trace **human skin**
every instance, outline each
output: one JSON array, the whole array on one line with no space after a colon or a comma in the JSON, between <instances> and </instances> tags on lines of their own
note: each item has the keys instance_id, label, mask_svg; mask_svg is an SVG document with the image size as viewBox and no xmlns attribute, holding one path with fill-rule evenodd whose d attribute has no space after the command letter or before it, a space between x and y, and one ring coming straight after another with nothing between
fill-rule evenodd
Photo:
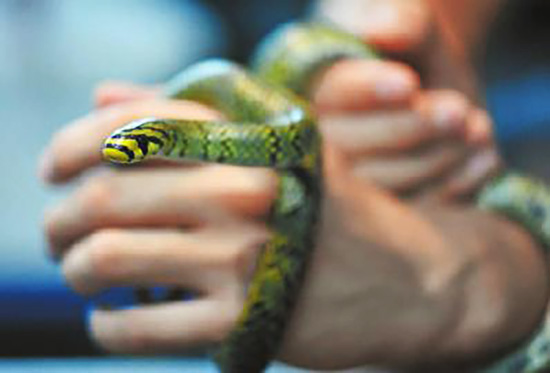
<instances>
[{"instance_id":1,"label":"human skin","mask_svg":"<svg viewBox=\"0 0 550 373\"><path fill-rule=\"evenodd\" d=\"M313 369L335 369L368 365L411 366L482 358L496 354L527 336L540 319L547 298L546 275L541 254L529 235L518 227L498 217L465 207L429 202L404 203L356 172L356 154L374 154L370 137L379 135L377 144L396 150L403 149L403 143L450 133L428 120L419 122L405 139L374 131L364 138L364 145L326 141L326 192L319 240L296 311L290 323L280 358L288 363ZM111 311L95 310L90 319L90 334L100 346L111 352L144 354L181 352L188 348L220 342L233 325L243 301L243 290L266 234L262 220L274 195L274 177L268 170L215 166L197 167L154 162L147 166L111 169L89 175L74 193L47 213L45 225L52 256L61 260L64 277L74 290L86 296L114 286L136 285L170 285L193 289L202 294L197 300ZM131 119L147 116L205 119L219 117L218 113L193 103L165 100L149 89L113 83L98 90L98 109L59 132L42 158L41 175L49 182L65 183L100 167L99 147L104 136ZM340 99L351 91L347 69L334 68L322 77L314 90L314 102L320 112L350 112L349 101ZM376 96L379 73L373 74L372 61L356 69L355 90L364 92L354 108L393 108L408 104L414 97ZM334 96L322 92L328 85Z\"/></svg>"},{"instance_id":2,"label":"human skin","mask_svg":"<svg viewBox=\"0 0 550 373\"><path fill-rule=\"evenodd\" d=\"M430 3L424 0L348 0L344 8L339 0L319 0L314 8L314 16L329 20L340 27L355 34L377 49L387 58L404 61L419 72L418 79L425 92L445 92L456 97L455 108L459 106L458 100L462 100L463 109L454 111L463 117L462 129L470 146L464 149L463 160L453 167L453 176L444 178L433 176L424 180L420 193L443 196L454 200L461 195L469 195L499 169L499 161L491 139L491 131L492 123L481 103L483 99L479 97L476 80L470 63L464 60L463 55L454 50L447 31L439 21L438 12ZM418 158L418 147L407 150L400 148L400 154L407 160ZM432 143L437 147L446 145L438 139ZM423 148L426 153L431 151L430 145L424 144ZM376 181L378 176L374 171L370 176ZM387 183L381 185L400 192ZM426 182L429 178L432 187L427 189ZM392 176L398 174L392 170ZM349 69L351 77L353 69ZM407 192L407 196L415 195Z\"/></svg>"},{"instance_id":3,"label":"human skin","mask_svg":"<svg viewBox=\"0 0 550 373\"><path fill-rule=\"evenodd\" d=\"M461 206L411 198L407 204L386 191L444 195L452 199L474 192L492 169L490 161L467 172L472 149L489 149L488 117L457 92L419 90L417 75L404 66L387 63L345 61L326 72L316 83L312 95L326 139L326 194L319 240L298 306L290 324L280 358L289 363L312 369L348 368L370 364L403 367L445 366L453 361L483 360L495 356L527 336L541 317L547 297L546 274L538 248L524 231L501 218ZM90 321L91 336L102 348L119 353L171 353L220 341L231 327L242 304L242 291L266 233L262 222L274 193L274 177L269 171L216 166L190 167L155 161L146 166L107 170L87 178L74 194L50 211L45 222L52 255L60 260L68 284L85 296L113 286L164 284L196 289L202 296L195 301L143 307L121 311L93 311ZM161 99L155 89L112 82L99 87L96 98L99 109L58 133L42 160L41 175L52 183L65 183L98 167L100 141L113 129L134 118L153 115L180 118L219 118L219 114L198 105ZM424 154L416 148L439 147L443 151ZM447 188L451 181L463 183L460 189ZM448 143L459 143L453 152L448 152Z\"/></svg>"},{"instance_id":4,"label":"human skin","mask_svg":"<svg viewBox=\"0 0 550 373\"><path fill-rule=\"evenodd\" d=\"M357 176L373 181L384 188L404 196L426 196L457 200L469 197L499 168L499 161L493 146L490 132L491 122L485 111L477 107L464 95L456 91L445 89L433 90L419 89L419 76L405 65L393 62L363 61L349 61L339 62L316 82L313 97L325 137L342 150ZM100 106L138 98L155 98L159 91L150 87L142 87L120 82L106 82L98 88L100 99Z\"/></svg>"},{"instance_id":5,"label":"human skin","mask_svg":"<svg viewBox=\"0 0 550 373\"><path fill-rule=\"evenodd\" d=\"M462 0L450 2L441 0L426 0L435 15L435 19L440 26L447 43L452 46L454 53L462 56L465 61L471 60L477 49L483 46L489 27L501 8L505 4L505 0Z\"/></svg>"}]
</instances>

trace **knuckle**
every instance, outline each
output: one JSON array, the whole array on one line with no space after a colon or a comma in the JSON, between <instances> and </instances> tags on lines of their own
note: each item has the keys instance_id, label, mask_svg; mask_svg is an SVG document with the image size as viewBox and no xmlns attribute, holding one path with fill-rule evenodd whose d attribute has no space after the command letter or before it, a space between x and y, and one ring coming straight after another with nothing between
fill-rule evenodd
<instances>
[{"instance_id":1,"label":"knuckle","mask_svg":"<svg viewBox=\"0 0 550 373\"><path fill-rule=\"evenodd\" d=\"M116 280L121 261L121 256L118 249L118 244L119 239L114 234L109 231L101 231L88 236L87 238L71 247L68 253L64 258L62 262L62 272L69 286L77 292L86 295L92 294Z\"/></svg>"},{"instance_id":2,"label":"knuckle","mask_svg":"<svg viewBox=\"0 0 550 373\"><path fill-rule=\"evenodd\" d=\"M90 271L95 278L107 281L117 277L119 271L122 266L123 256L120 249L121 236L119 231L115 229L106 229L93 234L93 235L88 238L87 247L89 251L90 263Z\"/></svg>"},{"instance_id":3,"label":"knuckle","mask_svg":"<svg viewBox=\"0 0 550 373\"><path fill-rule=\"evenodd\" d=\"M77 193L77 198L86 216L93 220L101 219L112 204L115 198L114 183L111 177L103 175L104 176L98 176L88 181Z\"/></svg>"}]
</instances>

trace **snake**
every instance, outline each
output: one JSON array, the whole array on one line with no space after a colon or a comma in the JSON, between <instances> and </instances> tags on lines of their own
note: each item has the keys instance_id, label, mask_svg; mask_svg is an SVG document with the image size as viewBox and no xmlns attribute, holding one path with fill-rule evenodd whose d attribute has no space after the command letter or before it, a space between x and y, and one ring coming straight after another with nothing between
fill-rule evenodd
<instances>
[{"instance_id":1,"label":"snake","mask_svg":"<svg viewBox=\"0 0 550 373\"><path fill-rule=\"evenodd\" d=\"M286 25L272 34L259 49L253 68L249 69L226 60L214 59L199 62L187 68L166 85L166 97L196 101L216 109L223 114L225 119L220 121L205 121L162 118L146 118L131 122L118 129L107 138L102 148L103 158L118 164L136 163L155 156L197 161L275 169L278 181L277 192L267 221L271 236L262 249L255 271L247 291L245 303L234 328L216 351L215 359L222 372L261 372L276 355L306 272L308 260L314 247L322 196L322 140L316 122L316 117L304 96L313 76L333 61L343 58L375 58L375 52L363 43L346 33L315 23L296 23ZM308 48L309 54L301 53Z\"/></svg>"},{"instance_id":2,"label":"snake","mask_svg":"<svg viewBox=\"0 0 550 373\"><path fill-rule=\"evenodd\" d=\"M489 211L499 213L522 226L535 238L546 257L550 254L550 190L547 184L543 181L515 171L506 171L489 182L477 196L478 206ZM540 373L550 371L550 315L547 311L540 325L530 337L512 352L485 369L483 373Z\"/></svg>"},{"instance_id":3,"label":"snake","mask_svg":"<svg viewBox=\"0 0 550 373\"><path fill-rule=\"evenodd\" d=\"M267 221L271 236L263 246L251 282L247 289L244 305L235 325L215 352L214 358L221 372L235 373L262 372L276 356L300 291L316 241L323 191L322 139L315 114L308 103L308 90L315 76L341 59L381 59L375 50L358 38L327 23L315 21L295 21L280 26L262 41L249 68L224 59L210 59L196 63L185 69L166 85L164 95L169 98L195 101L213 108L222 113L225 119L213 121L160 118L145 118L130 122L116 130L104 141L102 155L107 161L118 164L130 164L158 157L273 169L277 175L277 191ZM501 213L519 222L543 243L550 244L550 194L544 184L515 173L505 173L492 181L478 196L479 206L491 211ZM541 372L550 366L550 322L544 324L527 345L482 371L497 373L518 372Z\"/></svg>"}]
</instances>

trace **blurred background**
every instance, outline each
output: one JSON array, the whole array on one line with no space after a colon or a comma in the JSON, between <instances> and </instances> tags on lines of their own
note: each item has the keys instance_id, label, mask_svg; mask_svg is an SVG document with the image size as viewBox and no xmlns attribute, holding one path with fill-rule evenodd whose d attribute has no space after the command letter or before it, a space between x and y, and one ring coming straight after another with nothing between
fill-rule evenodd
<instances>
[{"instance_id":1,"label":"blurred background","mask_svg":"<svg viewBox=\"0 0 550 373\"><path fill-rule=\"evenodd\" d=\"M218 1L168 0L0 0L0 116L2 123L0 167L3 171L0 186L0 356L9 357L41 356L45 357L78 356L93 356L99 353L89 342L84 329L85 301L73 294L63 283L58 269L46 257L45 243L41 231L43 210L68 191L43 187L35 176L37 159L55 131L92 108L90 94L95 84L104 79L120 79L144 83L162 82L188 64L208 56L223 56L245 61L253 45L267 32L280 22L301 16L308 6L305 0L279 0L271 2L267 10L263 1L246 0ZM87 365L85 371L117 371L110 362L107 369L97 361L94 365ZM26 364L23 371L46 371L47 364L40 362L34 368ZM0 370L13 372L18 365L4 362L0 366ZM181 361L172 368L182 371ZM189 365L187 371L198 369L196 365ZM138 371L161 371L157 363L155 369ZM58 365L49 371L61 371ZM120 371L129 371L125 365Z\"/></svg>"}]
</instances>

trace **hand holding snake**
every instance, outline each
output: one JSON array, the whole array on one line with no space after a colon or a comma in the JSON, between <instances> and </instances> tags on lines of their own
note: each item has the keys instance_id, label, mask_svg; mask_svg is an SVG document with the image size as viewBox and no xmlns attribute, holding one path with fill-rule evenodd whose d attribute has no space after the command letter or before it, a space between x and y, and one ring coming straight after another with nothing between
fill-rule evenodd
<instances>
[{"instance_id":1,"label":"hand holding snake","mask_svg":"<svg viewBox=\"0 0 550 373\"><path fill-rule=\"evenodd\" d=\"M157 130L161 130L156 132L160 132L162 135L162 130L165 130L162 128L157 128ZM151 128L148 129L153 130L154 130L153 127L154 127L154 123L153 123ZM203 153L199 153L202 154L207 154L204 151L204 149L200 151L203 151ZM231 154L232 153L228 153L230 157ZM137 139L132 139L135 140L137 141ZM145 127L144 129L146 129ZM116 140L116 137L115 138Z\"/></svg>"}]
</instances>

